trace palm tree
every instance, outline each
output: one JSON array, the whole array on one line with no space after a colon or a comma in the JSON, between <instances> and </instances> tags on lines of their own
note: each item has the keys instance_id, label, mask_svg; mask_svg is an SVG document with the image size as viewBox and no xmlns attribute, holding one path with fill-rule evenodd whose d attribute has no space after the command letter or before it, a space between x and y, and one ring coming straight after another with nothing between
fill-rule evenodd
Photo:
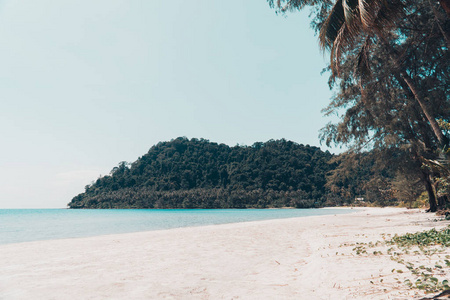
<instances>
[{"instance_id":1,"label":"palm tree","mask_svg":"<svg viewBox=\"0 0 450 300\"><path fill-rule=\"evenodd\" d=\"M400 80L404 82L418 103L441 147L445 153L449 148L449 140L442 132L435 118L429 110L423 97L410 76L401 65L400 56L391 45L388 37L390 32L396 29L396 22L405 12L405 6L402 0L337 0L331 9L326 19L321 26L319 36L319 43L322 49L330 51L331 67L334 75L339 74L340 61L346 50L357 43L363 41L356 64L356 70L361 79L370 74L369 63L369 50L371 40L375 37L389 49L391 58L397 65ZM281 12L298 9L319 4L327 4L328 0L290 0L284 1L278 0L276 5ZM439 0L440 4L449 16L450 0ZM275 6L272 0L268 0L270 5ZM442 33L446 39L446 32Z\"/></svg>"},{"instance_id":2,"label":"palm tree","mask_svg":"<svg viewBox=\"0 0 450 300\"><path fill-rule=\"evenodd\" d=\"M339 62L344 50L349 46L354 45L358 39L365 39L359 53L356 72L362 77L370 73L368 60L369 58L368 51L371 39L376 36L385 46L390 52L391 59L396 63L400 79L404 81L420 106L422 111L429 123L433 132L440 144L442 150L446 151L449 147L449 140L442 132L435 118L431 113L426 104L419 90L410 76L400 64L400 56L390 44L387 37L390 31L396 28L395 22L404 12L405 8L401 0L374 0L370 1L364 0L337 0L331 11L322 26L320 31L319 38L320 46L331 51L331 64L333 72L339 72Z\"/></svg>"},{"instance_id":3,"label":"palm tree","mask_svg":"<svg viewBox=\"0 0 450 300\"><path fill-rule=\"evenodd\" d=\"M314 6L320 4L325 4L329 2L329 0L276 0L276 4L274 0L268 0L270 7L277 7L280 12L283 12L303 9L304 7L309 6ZM442 8L446 13L450 19L450 0L437 0ZM361 0L363 1L355 1L360 3L358 5L362 3L369 6L371 1L367 1Z\"/></svg>"}]
</instances>

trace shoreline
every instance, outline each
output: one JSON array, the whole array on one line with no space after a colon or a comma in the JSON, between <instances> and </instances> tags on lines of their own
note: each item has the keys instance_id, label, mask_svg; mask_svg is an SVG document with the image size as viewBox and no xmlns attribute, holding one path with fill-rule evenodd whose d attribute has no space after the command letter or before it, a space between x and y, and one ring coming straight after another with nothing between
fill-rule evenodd
<instances>
[{"instance_id":1,"label":"shoreline","mask_svg":"<svg viewBox=\"0 0 450 300\"><path fill-rule=\"evenodd\" d=\"M56 218L52 215L47 216L42 213L43 219L38 222L39 226L34 228L27 225L19 229L13 227L13 231L8 231L8 224L6 227L5 235L0 237L0 246L4 245L44 241L84 238L133 233L174 229L178 228L199 227L211 225L218 225L249 222L267 220L303 217L310 216L308 212L304 213L299 211L316 211L312 215L332 214L341 213L342 209L329 208L297 209L189 209L150 209L145 211L151 213L158 213L155 222L148 222L148 218L152 218L151 214L147 216L145 220L139 220L139 216L134 220L129 221L116 220L110 213L114 214L118 211L115 209L91 209L89 213L100 213L101 218L105 212L106 216L103 222L96 223L97 226L82 226L81 231L77 225L80 221L79 217L74 218L72 212L76 215L81 211L75 210L64 212L69 214L68 218ZM231 212L240 211L245 213L256 210L263 215L250 215L242 218L238 214L229 218L221 218L222 212ZM204 211L219 212L218 218L208 220L202 217ZM186 212L190 213L194 212L194 215L185 215L181 214L180 223L172 222L174 212ZM299 212L289 215L265 215L263 214L273 211L295 211ZM53 211L53 209L23 209L27 211ZM169 219L163 219L159 213L169 213ZM143 210L125 209L126 213L139 212ZM23 230L23 234L19 232L17 235L10 235L15 230ZM351 208L345 208L347 214L353 212ZM54 222L47 222L48 219L54 219ZM105 228L116 228L116 230L109 230ZM143 221L148 225L142 226ZM0 220L0 228L2 225L2 220ZM89 224L91 220L85 220ZM113 219L108 221L109 216ZM70 231L76 228L75 232ZM9 220L13 224L16 222ZM224 217L229 214L223 214ZM53 228L59 228L54 231ZM197 215L198 212L202 214Z\"/></svg>"},{"instance_id":2,"label":"shoreline","mask_svg":"<svg viewBox=\"0 0 450 300\"><path fill-rule=\"evenodd\" d=\"M399 208L357 208L352 213L212 225L69 239L52 240L0 245L0 299L56 298L75 299L286 299L401 299L414 296L416 292L396 283L392 269L399 265L386 255L374 256L355 256L351 247L342 245L352 243L375 242L382 239L382 234L400 234L444 227L450 223L446 221L434 222L437 217L433 214ZM383 284L373 284L375 278L383 278Z\"/></svg>"}]
</instances>

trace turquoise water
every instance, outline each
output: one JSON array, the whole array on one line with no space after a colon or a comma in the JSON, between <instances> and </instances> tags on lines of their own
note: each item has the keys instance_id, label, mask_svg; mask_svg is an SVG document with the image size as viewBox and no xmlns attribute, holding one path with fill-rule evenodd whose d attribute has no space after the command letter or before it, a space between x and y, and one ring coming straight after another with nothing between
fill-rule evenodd
<instances>
[{"instance_id":1,"label":"turquoise water","mask_svg":"<svg viewBox=\"0 0 450 300\"><path fill-rule=\"evenodd\" d=\"M318 209L221 209L211 210L207 209L197 210L193 209L153 210L79 210L57 209L0 209L0 244L6 244L42 240L95 236L109 234L125 233L207 225L232 223L262 220L301 217L319 215L342 214L351 212L351 209L328 209L324 210Z\"/></svg>"}]
</instances>

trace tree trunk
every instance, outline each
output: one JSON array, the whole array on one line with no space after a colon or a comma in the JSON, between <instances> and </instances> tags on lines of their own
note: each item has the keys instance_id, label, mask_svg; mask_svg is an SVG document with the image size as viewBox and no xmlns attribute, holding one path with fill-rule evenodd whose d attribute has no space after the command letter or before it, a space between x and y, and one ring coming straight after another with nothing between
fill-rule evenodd
<instances>
[{"instance_id":1,"label":"tree trunk","mask_svg":"<svg viewBox=\"0 0 450 300\"><path fill-rule=\"evenodd\" d=\"M431 114L428 109L424 100L415 86L412 80L406 72L401 72L401 76L413 94L415 99L419 104L433 131L440 144L441 149L445 151L449 146L449 142L448 137L444 136L436 120Z\"/></svg>"},{"instance_id":2,"label":"tree trunk","mask_svg":"<svg viewBox=\"0 0 450 300\"><path fill-rule=\"evenodd\" d=\"M450 47L450 38L449 34L450 34L449 30L445 31L441 24L441 21L435 8L431 1L432 0L429 0L430 7L432 8L436 23L439 28L446 42L448 47ZM450 0L441 0L440 3L442 7L443 7L447 14L447 18L450 18Z\"/></svg>"},{"instance_id":3,"label":"tree trunk","mask_svg":"<svg viewBox=\"0 0 450 300\"><path fill-rule=\"evenodd\" d=\"M398 52L394 48L390 46L382 32L378 31L377 33L383 43L388 50L389 48L389 54L390 58L394 61L399 73L401 78L406 84L414 96L415 100L417 101L430 125L432 130L438 141L443 152L446 153L449 146L449 142L448 137L444 136L436 120L433 115L429 111L424 99L422 97L421 93L415 85L412 79L407 73L399 61L399 56ZM450 155L448 153L447 157Z\"/></svg>"},{"instance_id":4,"label":"tree trunk","mask_svg":"<svg viewBox=\"0 0 450 300\"><path fill-rule=\"evenodd\" d=\"M439 3L446 13L448 18L450 18L450 0L438 0Z\"/></svg>"},{"instance_id":5,"label":"tree trunk","mask_svg":"<svg viewBox=\"0 0 450 300\"><path fill-rule=\"evenodd\" d=\"M429 202L429 208L428 212L436 212L437 210L437 202L436 195L435 191L433 187L431 175L424 172L422 172L423 177L426 189L428 194Z\"/></svg>"}]
</instances>

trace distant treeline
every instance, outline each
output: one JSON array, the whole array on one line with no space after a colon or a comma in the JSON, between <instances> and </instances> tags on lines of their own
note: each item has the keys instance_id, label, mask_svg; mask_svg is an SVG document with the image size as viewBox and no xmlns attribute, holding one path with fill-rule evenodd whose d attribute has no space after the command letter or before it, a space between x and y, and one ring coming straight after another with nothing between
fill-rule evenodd
<instances>
[{"instance_id":1,"label":"distant treeline","mask_svg":"<svg viewBox=\"0 0 450 300\"><path fill-rule=\"evenodd\" d=\"M302 208L323 206L327 198L326 175L335 168L336 164L330 162L333 155L327 151L323 152L320 148L284 140L273 140L263 143L256 143L251 146L230 146L210 142L204 139L177 138L169 142L162 142L150 148L149 152L133 163L122 162L111 171L110 175L101 177L85 188L85 192L73 198L68 205L71 208L247 208L292 207Z\"/></svg>"}]
</instances>

